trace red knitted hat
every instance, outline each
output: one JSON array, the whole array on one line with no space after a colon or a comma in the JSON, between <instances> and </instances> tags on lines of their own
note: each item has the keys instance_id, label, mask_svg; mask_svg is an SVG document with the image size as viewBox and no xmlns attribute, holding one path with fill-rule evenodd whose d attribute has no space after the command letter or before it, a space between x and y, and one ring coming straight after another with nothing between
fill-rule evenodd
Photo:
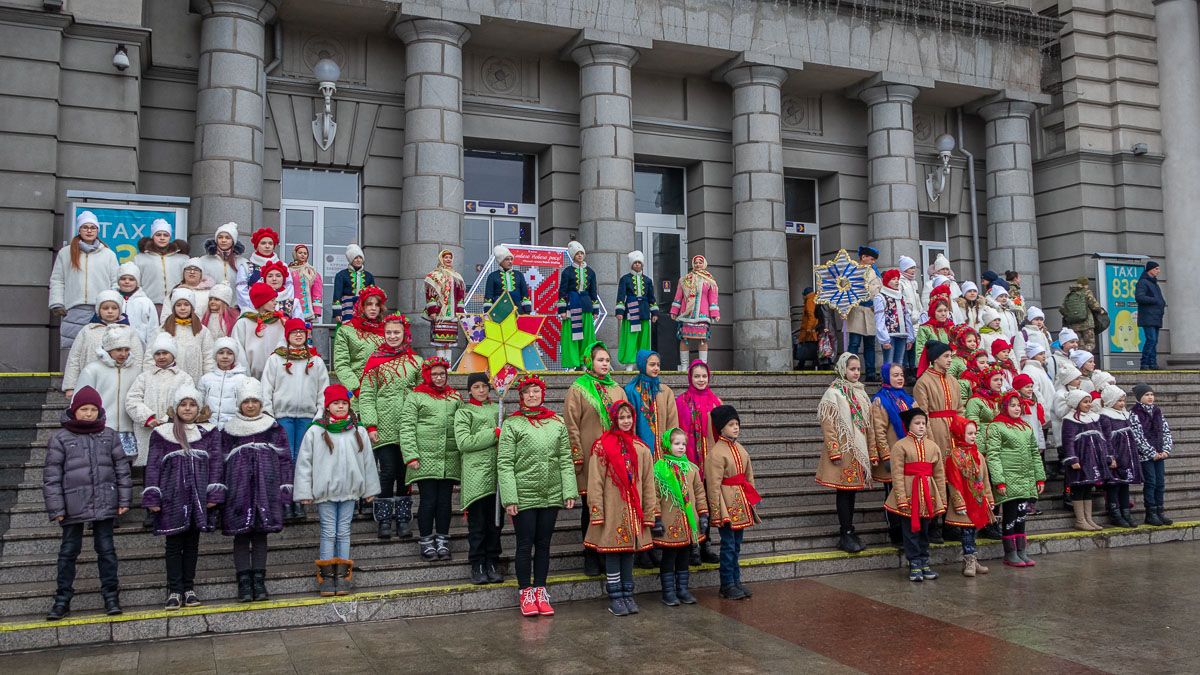
<instances>
[{"instance_id":1,"label":"red knitted hat","mask_svg":"<svg viewBox=\"0 0 1200 675\"><path fill-rule=\"evenodd\" d=\"M339 384L328 386L324 391L324 408L328 409L333 402L340 401L350 402L350 391L344 386Z\"/></svg>"},{"instance_id":2,"label":"red knitted hat","mask_svg":"<svg viewBox=\"0 0 1200 675\"><path fill-rule=\"evenodd\" d=\"M277 298L277 294L276 290L271 288L267 283L260 281L252 285L249 290L249 295L251 302L255 309L259 309L269 302Z\"/></svg>"},{"instance_id":3,"label":"red knitted hat","mask_svg":"<svg viewBox=\"0 0 1200 675\"><path fill-rule=\"evenodd\" d=\"M882 278L883 284L886 286L890 285L892 282L898 279L900 275L900 271L897 269L889 269L883 273Z\"/></svg>"},{"instance_id":4,"label":"red knitted hat","mask_svg":"<svg viewBox=\"0 0 1200 675\"><path fill-rule=\"evenodd\" d=\"M1011 345L1005 340L1001 339L996 339L991 346L991 356L996 357L1002 351L1011 349Z\"/></svg>"},{"instance_id":5,"label":"red knitted hat","mask_svg":"<svg viewBox=\"0 0 1200 675\"><path fill-rule=\"evenodd\" d=\"M285 282L289 274L287 266L280 260L276 259L262 266L260 270L260 277L265 280L267 273L271 271L276 271L281 274Z\"/></svg>"},{"instance_id":6,"label":"red knitted hat","mask_svg":"<svg viewBox=\"0 0 1200 675\"><path fill-rule=\"evenodd\" d=\"M258 243L265 238L270 238L277 246L279 241L279 235L273 229L264 227L257 230L251 235L251 242L253 247L257 248Z\"/></svg>"},{"instance_id":7,"label":"red knitted hat","mask_svg":"<svg viewBox=\"0 0 1200 675\"><path fill-rule=\"evenodd\" d=\"M302 319L293 317L288 319L284 324L285 330L285 337L295 331L302 331L307 332L309 329L308 324Z\"/></svg>"},{"instance_id":8,"label":"red knitted hat","mask_svg":"<svg viewBox=\"0 0 1200 675\"><path fill-rule=\"evenodd\" d=\"M1028 374L1021 373L1014 378L1012 385L1013 390L1018 390L1026 386L1034 384L1032 379Z\"/></svg>"}]
</instances>

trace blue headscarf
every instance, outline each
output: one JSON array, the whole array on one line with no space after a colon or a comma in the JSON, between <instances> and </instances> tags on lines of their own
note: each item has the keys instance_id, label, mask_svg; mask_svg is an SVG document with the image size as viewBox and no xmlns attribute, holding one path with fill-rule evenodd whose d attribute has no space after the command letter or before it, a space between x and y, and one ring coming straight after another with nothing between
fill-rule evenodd
<instances>
[{"instance_id":1,"label":"blue headscarf","mask_svg":"<svg viewBox=\"0 0 1200 675\"><path fill-rule=\"evenodd\" d=\"M896 434L897 438L903 438L907 433L905 426L900 415L901 411L913 408L915 404L913 397L902 388L897 389L890 385L890 372L893 365L902 365L889 362L883 364L881 371L882 379L881 389L871 399L878 400L887 414L892 428Z\"/></svg>"},{"instance_id":2,"label":"blue headscarf","mask_svg":"<svg viewBox=\"0 0 1200 675\"><path fill-rule=\"evenodd\" d=\"M627 398L633 405L636 414L635 427L636 435L653 451L658 447L657 440L646 411L643 405L643 392L652 401L660 391L660 378L649 376L646 371L649 358L658 354L650 350L639 350L636 357L636 364L639 372L624 388ZM660 417L659 422L660 427L663 422L662 416L666 415L666 411L656 411Z\"/></svg>"}]
</instances>

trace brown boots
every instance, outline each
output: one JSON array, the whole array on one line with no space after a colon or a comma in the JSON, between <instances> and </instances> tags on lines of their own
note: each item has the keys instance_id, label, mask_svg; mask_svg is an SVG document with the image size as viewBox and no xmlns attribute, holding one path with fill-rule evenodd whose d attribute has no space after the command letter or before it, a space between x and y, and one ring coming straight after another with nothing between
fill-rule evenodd
<instances>
[{"instance_id":1,"label":"brown boots","mask_svg":"<svg viewBox=\"0 0 1200 675\"><path fill-rule=\"evenodd\" d=\"M318 590L319 594L324 597L348 595L354 591L353 574L353 560L337 558L316 561Z\"/></svg>"}]
</instances>

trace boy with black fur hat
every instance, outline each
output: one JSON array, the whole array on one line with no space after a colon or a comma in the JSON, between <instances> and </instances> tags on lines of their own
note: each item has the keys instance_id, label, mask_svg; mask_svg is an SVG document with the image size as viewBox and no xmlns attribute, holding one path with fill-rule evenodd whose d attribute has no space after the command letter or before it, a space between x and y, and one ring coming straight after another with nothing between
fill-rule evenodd
<instances>
[{"instance_id":1,"label":"boy with black fur hat","mask_svg":"<svg viewBox=\"0 0 1200 675\"><path fill-rule=\"evenodd\" d=\"M755 486L751 460L747 450L738 440L740 433L740 420L736 409L730 405L720 405L711 411L711 424L716 440L706 457L704 471L709 512L712 524L720 528L720 594L723 598L735 600L749 598L752 594L741 583L739 557L744 530L762 521L754 507L762 500Z\"/></svg>"},{"instance_id":2,"label":"boy with black fur hat","mask_svg":"<svg viewBox=\"0 0 1200 675\"><path fill-rule=\"evenodd\" d=\"M905 558L909 561L909 580L915 582L937 579L938 575L929 566L929 533L937 517L946 511L946 473L941 450L934 440L927 438L928 415L918 406L899 413L908 435L895 443L891 450L892 473L894 478L892 490L885 502L885 509L909 520L902 525Z\"/></svg>"}]
</instances>

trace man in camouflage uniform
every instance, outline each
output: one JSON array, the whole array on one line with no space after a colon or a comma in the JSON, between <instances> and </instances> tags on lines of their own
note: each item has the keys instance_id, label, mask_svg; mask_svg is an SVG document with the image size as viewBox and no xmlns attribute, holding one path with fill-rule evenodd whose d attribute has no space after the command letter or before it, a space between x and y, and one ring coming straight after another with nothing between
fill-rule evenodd
<instances>
[{"instance_id":1,"label":"man in camouflage uniform","mask_svg":"<svg viewBox=\"0 0 1200 675\"><path fill-rule=\"evenodd\" d=\"M1096 354L1096 339L1094 314L1102 310L1102 306L1091 291L1089 285L1089 279L1085 277L1079 277L1070 288L1063 302L1064 307L1070 302L1072 294L1082 294L1087 310L1086 320L1074 322L1067 322L1065 315L1063 325L1070 328L1077 333L1079 340L1079 348Z\"/></svg>"}]
</instances>

